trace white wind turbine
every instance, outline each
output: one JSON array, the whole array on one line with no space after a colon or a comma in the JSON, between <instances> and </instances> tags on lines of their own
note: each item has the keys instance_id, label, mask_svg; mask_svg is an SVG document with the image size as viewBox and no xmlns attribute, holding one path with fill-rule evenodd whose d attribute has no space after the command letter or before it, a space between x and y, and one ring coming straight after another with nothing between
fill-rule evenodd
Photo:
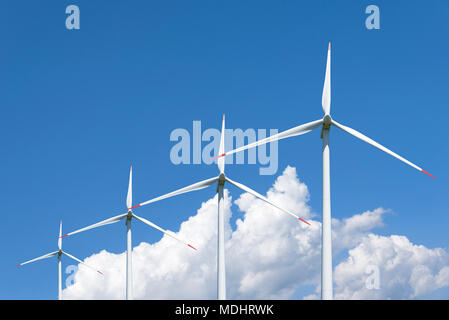
<instances>
[{"instance_id":1,"label":"white wind turbine","mask_svg":"<svg viewBox=\"0 0 449 320\"><path fill-rule=\"evenodd\" d=\"M127 196L126 203L128 210L127 212L111 218L102 221L78 230L66 234L62 237L68 236L85 231L91 229L110 224L115 223L121 220L126 219L127 232L127 240L126 263L126 299L131 301L132 297L132 252L131 229L131 220L134 218L152 227L177 240L183 243L192 249L196 250L196 248L180 239L169 231L161 228L155 224L143 218L136 215L132 212L132 208L137 206L132 207L132 166L130 170L128 193Z\"/></svg>"},{"instance_id":2,"label":"white wind turbine","mask_svg":"<svg viewBox=\"0 0 449 320\"><path fill-rule=\"evenodd\" d=\"M102 275L104 274L98 270L97 270L86 264L79 259L62 250L62 241L61 237L62 233L62 220L60 223L60 228L58 242L58 249L60 250L52 252L31 260L24 262L20 264L16 265L16 267L40 260L56 256L58 257L58 300L62 300L62 283L61 260L61 256L64 255L96 271Z\"/></svg>"},{"instance_id":3,"label":"white wind turbine","mask_svg":"<svg viewBox=\"0 0 449 320\"><path fill-rule=\"evenodd\" d=\"M276 208L308 224L308 222L302 219L293 213L275 204L264 196L244 185L240 183L236 182L225 176L225 158L219 158L217 162L220 173L219 176L208 179L188 186L183 188L147 201L130 208L131 209L155 202L164 199L185 193L198 190L203 189L217 182L218 204L218 220L217 263L217 296L219 300L226 300L225 257L224 234L224 220L223 199L224 182L228 182L244 191L249 193L262 200L270 204ZM219 154L224 154L225 117L223 115L221 136L220 141Z\"/></svg>"},{"instance_id":4,"label":"white wind turbine","mask_svg":"<svg viewBox=\"0 0 449 320\"><path fill-rule=\"evenodd\" d=\"M255 147L274 141L307 133L321 126L321 137L323 140L323 156L322 207L322 246L321 285L321 297L326 300L333 299L332 266L331 222L330 187L330 171L329 148L329 133L331 125L336 127L389 154L416 169L434 178L431 174L388 149L357 131L341 124L332 119L330 115L331 89L330 69L331 67L331 45L329 43L325 76L322 98L322 105L324 113L324 118L304 124L236 149L219 155L219 159L231 154Z\"/></svg>"}]
</instances>

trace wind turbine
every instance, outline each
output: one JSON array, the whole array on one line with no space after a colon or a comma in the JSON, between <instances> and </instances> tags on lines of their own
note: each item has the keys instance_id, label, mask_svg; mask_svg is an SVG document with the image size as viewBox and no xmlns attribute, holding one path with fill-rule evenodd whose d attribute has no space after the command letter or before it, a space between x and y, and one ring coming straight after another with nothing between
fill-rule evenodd
<instances>
[{"instance_id":1,"label":"wind turbine","mask_svg":"<svg viewBox=\"0 0 449 320\"><path fill-rule=\"evenodd\" d=\"M224 223L223 193L225 182L228 182L244 191L249 193L258 198L268 203L278 209L294 217L307 224L309 223L288 210L282 208L255 191L242 184L232 180L225 175L225 158L220 158L217 162L218 168L220 172L219 176L204 180L194 184L136 205L130 208L131 209L185 193L202 189L217 183L218 203L218 230L217 253L217 296L219 300L225 300L226 298L225 256L224 233ZM220 139L219 154L223 154L224 150L225 120L225 116L223 115L221 135Z\"/></svg>"},{"instance_id":2,"label":"wind turbine","mask_svg":"<svg viewBox=\"0 0 449 320\"><path fill-rule=\"evenodd\" d=\"M323 141L322 152L323 159L322 202L322 249L321 253L322 257L321 274L321 295L322 299L327 300L333 299L332 266L331 220L330 185L329 137L330 129L332 125L387 153L416 169L434 178L431 174L366 136L351 128L343 125L332 119L330 115L331 95L331 44L329 43L325 76L322 98L322 106L324 113L324 118L304 124L282 132L277 134L219 155L219 159L231 154L262 145L270 142L304 134L309 132L321 126L321 137Z\"/></svg>"},{"instance_id":3,"label":"wind turbine","mask_svg":"<svg viewBox=\"0 0 449 320\"><path fill-rule=\"evenodd\" d=\"M63 237L68 236L82 232L88 230L102 226L110 224L115 223L126 218L127 236L126 265L126 300L132 300L132 252L131 229L131 222L133 218L135 218L140 221L183 243L192 249L196 250L196 248L180 239L169 231L165 230L153 223L148 220L138 216L133 213L132 208L134 208L132 205L132 166L130 170L128 192L126 202L128 210L127 212L99 222L89 226L74 231L64 235Z\"/></svg>"},{"instance_id":4,"label":"wind turbine","mask_svg":"<svg viewBox=\"0 0 449 320\"><path fill-rule=\"evenodd\" d=\"M58 259L58 300L62 300L62 283L61 260L61 255L65 255L74 260L96 271L102 275L104 274L98 270L97 270L86 264L79 259L62 250L62 236L61 238L62 230L62 220L60 223L60 228L58 242L58 249L60 250L52 252L39 257L22 263L15 266L17 267L30 263L40 260L52 257L57 255Z\"/></svg>"}]
</instances>

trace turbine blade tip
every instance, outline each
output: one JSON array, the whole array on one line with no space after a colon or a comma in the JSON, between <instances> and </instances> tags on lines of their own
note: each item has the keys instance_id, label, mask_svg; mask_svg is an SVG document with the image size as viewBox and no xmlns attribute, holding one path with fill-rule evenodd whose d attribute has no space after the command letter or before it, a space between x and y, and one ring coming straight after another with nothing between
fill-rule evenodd
<instances>
[{"instance_id":1,"label":"turbine blade tip","mask_svg":"<svg viewBox=\"0 0 449 320\"><path fill-rule=\"evenodd\" d=\"M331 50L331 42L329 41L328 51L329 50Z\"/></svg>"},{"instance_id":2,"label":"turbine blade tip","mask_svg":"<svg viewBox=\"0 0 449 320\"><path fill-rule=\"evenodd\" d=\"M22 265L23 264L19 264L15 265L15 267L18 267Z\"/></svg>"},{"instance_id":3,"label":"turbine blade tip","mask_svg":"<svg viewBox=\"0 0 449 320\"><path fill-rule=\"evenodd\" d=\"M298 218L299 220L309 225L310 227L311 224L301 218Z\"/></svg>"},{"instance_id":4,"label":"turbine blade tip","mask_svg":"<svg viewBox=\"0 0 449 320\"><path fill-rule=\"evenodd\" d=\"M63 238L69 235L70 234L66 234L64 235L57 238Z\"/></svg>"},{"instance_id":5,"label":"turbine blade tip","mask_svg":"<svg viewBox=\"0 0 449 320\"><path fill-rule=\"evenodd\" d=\"M214 160L218 158L220 158L226 156L226 153L223 153L223 154L216 156L210 159L210 160Z\"/></svg>"},{"instance_id":6,"label":"turbine blade tip","mask_svg":"<svg viewBox=\"0 0 449 320\"><path fill-rule=\"evenodd\" d=\"M97 270L98 273L102 275L104 275L101 271Z\"/></svg>"},{"instance_id":7,"label":"turbine blade tip","mask_svg":"<svg viewBox=\"0 0 449 320\"><path fill-rule=\"evenodd\" d=\"M197 249L191 245L189 243L188 246L197 251Z\"/></svg>"},{"instance_id":8,"label":"turbine blade tip","mask_svg":"<svg viewBox=\"0 0 449 320\"><path fill-rule=\"evenodd\" d=\"M435 177L426 171L422 169L421 170L422 172L426 174L435 179L437 178Z\"/></svg>"},{"instance_id":9,"label":"turbine blade tip","mask_svg":"<svg viewBox=\"0 0 449 320\"><path fill-rule=\"evenodd\" d=\"M139 204L128 208L128 210L130 210L141 206L141 204Z\"/></svg>"}]
</instances>

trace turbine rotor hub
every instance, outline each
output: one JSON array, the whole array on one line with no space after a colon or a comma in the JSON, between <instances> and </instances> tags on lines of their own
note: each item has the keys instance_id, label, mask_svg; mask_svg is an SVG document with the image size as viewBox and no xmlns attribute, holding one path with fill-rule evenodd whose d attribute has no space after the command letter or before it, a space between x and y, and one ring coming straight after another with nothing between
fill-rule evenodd
<instances>
[{"instance_id":1,"label":"turbine rotor hub","mask_svg":"<svg viewBox=\"0 0 449 320\"><path fill-rule=\"evenodd\" d=\"M330 127L332 120L331 116L328 114L326 114L323 119L323 128L326 130L328 130Z\"/></svg>"},{"instance_id":2,"label":"turbine rotor hub","mask_svg":"<svg viewBox=\"0 0 449 320\"><path fill-rule=\"evenodd\" d=\"M221 173L218 180L218 184L220 185L224 185L225 181L225 174L223 173Z\"/></svg>"},{"instance_id":3,"label":"turbine rotor hub","mask_svg":"<svg viewBox=\"0 0 449 320\"><path fill-rule=\"evenodd\" d=\"M224 187L225 181L226 181L224 173L221 173L219 176L217 185L217 189L216 190L218 194L219 190L220 186Z\"/></svg>"}]
</instances>

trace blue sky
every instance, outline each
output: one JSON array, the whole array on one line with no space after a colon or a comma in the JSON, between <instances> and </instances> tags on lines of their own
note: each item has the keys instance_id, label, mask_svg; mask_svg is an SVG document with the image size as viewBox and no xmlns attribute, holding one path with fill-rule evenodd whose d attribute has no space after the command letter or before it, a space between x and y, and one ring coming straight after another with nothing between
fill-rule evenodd
<instances>
[{"instance_id":1,"label":"blue sky","mask_svg":"<svg viewBox=\"0 0 449 320\"><path fill-rule=\"evenodd\" d=\"M77 0L46 3L31 1L4 2L0 5L2 49L0 53L0 103L1 109L0 144L3 150L0 162L3 226L0 238L2 257L0 267L0 299L54 299L57 292L57 265L55 260L47 260L17 269L13 265L57 249L58 222L62 220L66 232L124 212L129 166L134 167L134 200L139 202L217 174L216 165L172 165L169 155L173 143L169 139L172 130L182 127L192 132L192 121L201 119L203 128L219 128L222 114L227 114L227 128L275 128L282 130L322 117L321 97L328 41L332 42L332 115L337 121L358 130L432 173L436 181L372 147L336 129L331 132L332 215L342 218L381 206L393 210L386 218L386 226L377 233L406 235L412 242L431 247L447 247L449 173L446 167L449 156L449 135L444 121L449 115L449 64L447 59L449 32L449 5L447 1L375 1L381 12L381 30L366 30L365 25L367 1L243 1L114 2ZM259 176L259 165L229 165L226 174L264 193L287 165L296 166L300 178L310 189L312 210L321 213L321 142L318 132L279 142L279 170L275 176ZM166 228L174 230L206 200L212 197L214 190L208 189L140 209L140 214ZM71 254L83 258L105 248L117 253L125 250L125 226L120 223L64 240L63 246ZM81 11L81 30L65 29L65 7L70 4L77 4ZM136 222L133 237L134 244L157 241L162 235ZM231 192L236 198L240 192L232 187ZM63 267L72 263L65 259Z\"/></svg>"}]
</instances>

